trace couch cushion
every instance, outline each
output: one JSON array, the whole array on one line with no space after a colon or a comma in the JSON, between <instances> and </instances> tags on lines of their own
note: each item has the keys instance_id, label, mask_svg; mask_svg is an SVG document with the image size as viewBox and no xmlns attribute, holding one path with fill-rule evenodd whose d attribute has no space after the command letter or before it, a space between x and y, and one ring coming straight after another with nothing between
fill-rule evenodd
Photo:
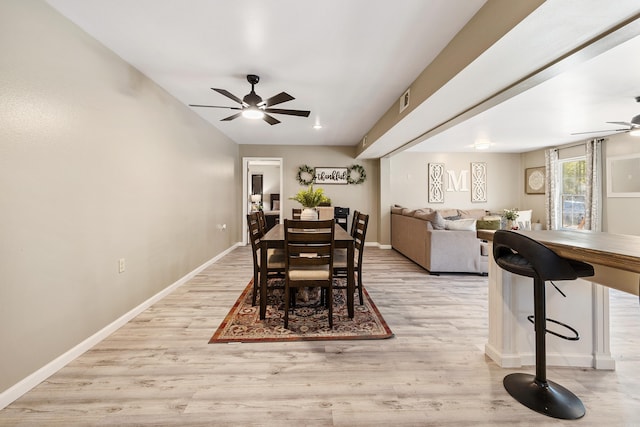
<instances>
[{"instance_id":1,"label":"couch cushion","mask_svg":"<svg viewBox=\"0 0 640 427\"><path fill-rule=\"evenodd\" d=\"M451 217L455 217L459 215L457 209L439 209L438 211L443 218Z\"/></svg>"},{"instance_id":2,"label":"couch cushion","mask_svg":"<svg viewBox=\"0 0 640 427\"><path fill-rule=\"evenodd\" d=\"M425 220L429 220L429 215L431 214L432 210L428 208L424 208L420 209L417 209L414 213L414 217Z\"/></svg>"},{"instance_id":3,"label":"couch cushion","mask_svg":"<svg viewBox=\"0 0 640 427\"><path fill-rule=\"evenodd\" d=\"M413 216L415 211L415 210L407 208L403 208L402 211L402 215L407 216Z\"/></svg>"},{"instance_id":4,"label":"couch cushion","mask_svg":"<svg viewBox=\"0 0 640 427\"><path fill-rule=\"evenodd\" d=\"M463 218L472 218L479 219L483 218L486 214L486 211L483 209L471 209L467 210L458 210L459 215Z\"/></svg>"},{"instance_id":5,"label":"couch cushion","mask_svg":"<svg viewBox=\"0 0 640 427\"><path fill-rule=\"evenodd\" d=\"M457 230L472 231L476 231L476 219L470 218L462 219L453 221L449 220L445 220L445 228L448 230Z\"/></svg>"}]
</instances>

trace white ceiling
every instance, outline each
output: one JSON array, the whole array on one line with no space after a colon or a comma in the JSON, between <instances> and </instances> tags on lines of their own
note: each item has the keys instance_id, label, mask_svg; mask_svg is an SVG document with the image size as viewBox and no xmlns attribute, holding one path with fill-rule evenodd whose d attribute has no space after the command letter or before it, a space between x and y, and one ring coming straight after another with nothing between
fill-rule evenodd
<instances>
[{"instance_id":1,"label":"white ceiling","mask_svg":"<svg viewBox=\"0 0 640 427\"><path fill-rule=\"evenodd\" d=\"M180 0L47 0L48 3L184 103L234 106L233 102L209 88L224 88L241 98L251 90L245 74L257 74L262 78L255 91L265 99L283 91L297 98L276 108L312 110L309 118L275 115L282 123L274 126L241 118L228 122L219 121L234 111L221 109L192 109L239 144L356 145L483 4L485 0L325 0L314 3L296 0ZM597 43L597 52L574 56L495 98L491 96L632 15L640 13L638 0L549 0L524 21L372 145L364 157L381 157L404 145L420 151L471 151L473 142L481 137L492 141L491 151L516 152L582 139L569 133L608 128L605 121L628 121L640 111L633 97L640 95L640 54L640 37L632 37L635 29ZM626 40L630 41L607 52L610 47ZM319 131L312 128L317 122L324 127ZM460 116L474 105L478 108Z\"/></svg>"}]
</instances>

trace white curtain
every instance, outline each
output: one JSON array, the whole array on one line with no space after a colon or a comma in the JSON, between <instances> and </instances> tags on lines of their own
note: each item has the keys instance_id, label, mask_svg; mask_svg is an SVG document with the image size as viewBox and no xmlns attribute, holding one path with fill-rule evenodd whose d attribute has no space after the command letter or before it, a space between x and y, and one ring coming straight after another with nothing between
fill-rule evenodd
<instances>
[{"instance_id":1,"label":"white curtain","mask_svg":"<svg viewBox=\"0 0 640 427\"><path fill-rule=\"evenodd\" d=\"M594 139L586 143L586 181L585 220L585 224L584 229L595 231L601 231L601 214L602 210L601 205L602 183L602 145L603 139Z\"/></svg>"},{"instance_id":2,"label":"white curtain","mask_svg":"<svg viewBox=\"0 0 640 427\"><path fill-rule=\"evenodd\" d=\"M555 195L556 193L558 153L558 149L549 149L545 151L545 174L546 178L545 187L545 198L546 220L546 229L551 230L557 229L557 212L556 199Z\"/></svg>"}]
</instances>

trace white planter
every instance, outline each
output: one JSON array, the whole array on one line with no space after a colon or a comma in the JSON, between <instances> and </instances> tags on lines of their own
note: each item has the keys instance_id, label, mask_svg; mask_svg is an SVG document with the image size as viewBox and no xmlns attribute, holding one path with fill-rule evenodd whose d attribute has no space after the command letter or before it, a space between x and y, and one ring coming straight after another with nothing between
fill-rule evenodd
<instances>
[{"instance_id":1,"label":"white planter","mask_svg":"<svg viewBox=\"0 0 640 427\"><path fill-rule=\"evenodd\" d=\"M316 209L314 208L303 208L300 218L302 220L318 220L318 213Z\"/></svg>"}]
</instances>

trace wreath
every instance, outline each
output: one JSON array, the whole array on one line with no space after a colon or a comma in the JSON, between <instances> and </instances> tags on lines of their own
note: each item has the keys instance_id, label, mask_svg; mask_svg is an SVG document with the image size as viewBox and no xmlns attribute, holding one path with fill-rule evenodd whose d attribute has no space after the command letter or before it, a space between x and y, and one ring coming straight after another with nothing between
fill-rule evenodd
<instances>
[{"instance_id":1,"label":"wreath","mask_svg":"<svg viewBox=\"0 0 640 427\"><path fill-rule=\"evenodd\" d=\"M359 184L363 183L366 179L366 172L362 165L354 164L348 168L349 170L347 180L348 184ZM354 172L356 176L354 178Z\"/></svg>"},{"instance_id":2,"label":"wreath","mask_svg":"<svg viewBox=\"0 0 640 427\"><path fill-rule=\"evenodd\" d=\"M314 169L307 165L303 165L299 167L296 178L300 185L307 186L313 184L315 178Z\"/></svg>"}]
</instances>

